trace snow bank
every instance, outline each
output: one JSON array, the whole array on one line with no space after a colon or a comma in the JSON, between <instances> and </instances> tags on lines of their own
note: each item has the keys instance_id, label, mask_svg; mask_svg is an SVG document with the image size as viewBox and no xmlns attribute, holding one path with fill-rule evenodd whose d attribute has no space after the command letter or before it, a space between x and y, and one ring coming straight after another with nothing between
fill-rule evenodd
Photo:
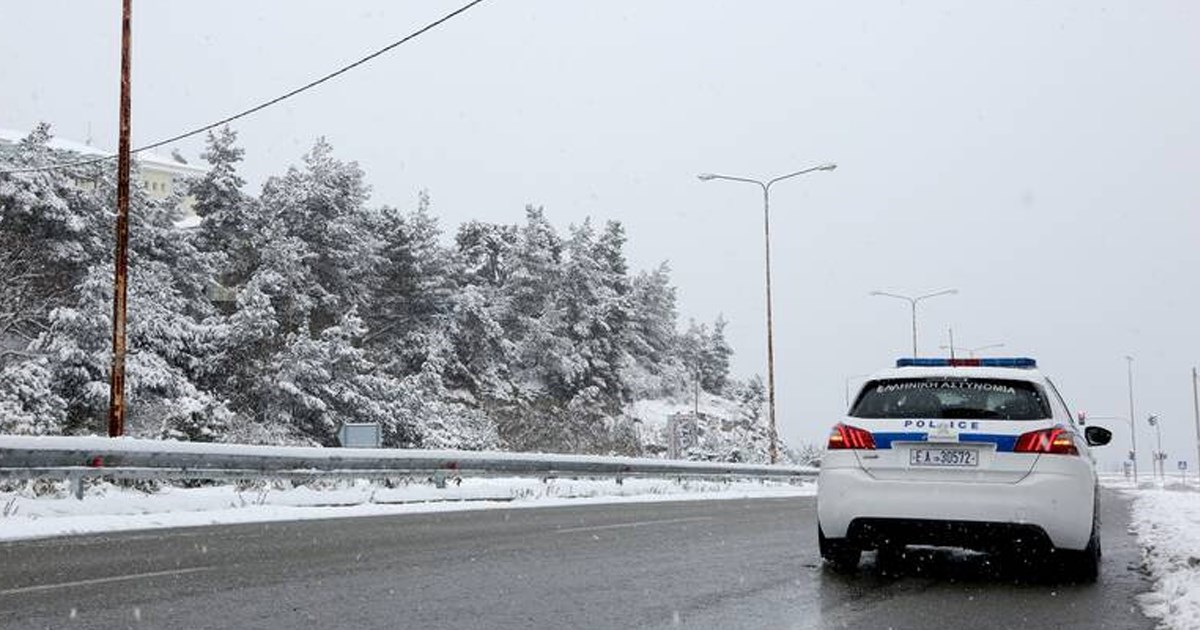
<instances>
[{"instance_id":1,"label":"snow bank","mask_svg":"<svg viewBox=\"0 0 1200 630\"><path fill-rule=\"evenodd\" d=\"M1132 525L1143 549L1143 564L1155 581L1154 590L1139 597L1145 614L1161 619L1163 626L1179 630L1200 628L1200 495L1194 487L1178 485L1165 488L1144 488L1130 492L1134 496Z\"/></svg>"},{"instance_id":2,"label":"snow bank","mask_svg":"<svg viewBox=\"0 0 1200 630\"><path fill-rule=\"evenodd\" d=\"M419 480L392 488L365 481L328 484L326 489L275 483L245 490L229 485L187 489L168 486L152 494L104 483L89 487L82 501L70 496L63 484L55 495L34 497L29 491L0 492L0 540L9 540L133 530L224 524L506 508L526 508L607 503L812 496L816 489L815 483L791 484L777 482L626 479L621 485L610 479L556 479L545 481L521 478L467 478L442 490Z\"/></svg>"}]
</instances>

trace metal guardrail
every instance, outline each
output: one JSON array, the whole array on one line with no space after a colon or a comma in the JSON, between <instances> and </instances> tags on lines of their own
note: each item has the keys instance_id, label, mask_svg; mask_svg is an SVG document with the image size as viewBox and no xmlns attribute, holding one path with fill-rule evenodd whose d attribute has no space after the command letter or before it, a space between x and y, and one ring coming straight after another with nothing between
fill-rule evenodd
<instances>
[{"instance_id":1,"label":"metal guardrail","mask_svg":"<svg viewBox=\"0 0 1200 630\"><path fill-rule=\"evenodd\" d=\"M346 477L377 478L431 474L440 485L446 476L516 476L693 477L733 477L792 480L815 477L817 470L808 467L597 456L441 450L363 449L258 446L95 437L0 436L0 478L24 479L48 478L73 480L78 495L83 478L144 479L221 479Z\"/></svg>"}]
</instances>

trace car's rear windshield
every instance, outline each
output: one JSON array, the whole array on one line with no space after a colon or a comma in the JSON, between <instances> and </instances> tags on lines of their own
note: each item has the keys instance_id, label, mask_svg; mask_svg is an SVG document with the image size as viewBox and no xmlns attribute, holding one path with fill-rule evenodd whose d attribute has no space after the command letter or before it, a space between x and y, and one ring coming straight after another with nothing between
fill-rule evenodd
<instances>
[{"instance_id":1,"label":"car's rear windshield","mask_svg":"<svg viewBox=\"0 0 1200 630\"><path fill-rule=\"evenodd\" d=\"M867 383L857 399L849 415L860 418L914 418L1032 420L1052 417L1049 405L1042 389L1032 382L1016 380L972 378L904 378L875 380Z\"/></svg>"}]
</instances>

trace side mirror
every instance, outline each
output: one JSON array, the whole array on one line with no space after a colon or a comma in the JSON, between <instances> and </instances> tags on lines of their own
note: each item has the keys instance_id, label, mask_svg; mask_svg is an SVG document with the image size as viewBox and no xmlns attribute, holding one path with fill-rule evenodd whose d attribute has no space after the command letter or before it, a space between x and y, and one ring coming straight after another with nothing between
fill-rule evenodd
<instances>
[{"instance_id":1,"label":"side mirror","mask_svg":"<svg viewBox=\"0 0 1200 630\"><path fill-rule=\"evenodd\" d=\"M1112 438L1112 434L1109 430L1096 426L1090 426L1085 428L1085 437L1089 446L1103 446L1108 444Z\"/></svg>"}]
</instances>

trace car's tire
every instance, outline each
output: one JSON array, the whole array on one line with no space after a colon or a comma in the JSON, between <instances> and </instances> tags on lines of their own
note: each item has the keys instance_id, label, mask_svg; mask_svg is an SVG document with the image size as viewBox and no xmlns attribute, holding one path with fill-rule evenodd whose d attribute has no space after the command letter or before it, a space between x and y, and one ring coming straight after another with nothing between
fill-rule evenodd
<instances>
[{"instance_id":1,"label":"car's tire","mask_svg":"<svg viewBox=\"0 0 1200 630\"><path fill-rule=\"evenodd\" d=\"M827 538L819 525L818 530L818 539L820 555L833 570L840 573L850 573L856 570L861 558L862 550L845 539L837 539Z\"/></svg>"},{"instance_id":2,"label":"car's tire","mask_svg":"<svg viewBox=\"0 0 1200 630\"><path fill-rule=\"evenodd\" d=\"M1094 524L1087 546L1082 550L1058 550L1064 577L1072 581L1084 583L1095 583L1099 576L1102 552L1098 524Z\"/></svg>"}]
</instances>

